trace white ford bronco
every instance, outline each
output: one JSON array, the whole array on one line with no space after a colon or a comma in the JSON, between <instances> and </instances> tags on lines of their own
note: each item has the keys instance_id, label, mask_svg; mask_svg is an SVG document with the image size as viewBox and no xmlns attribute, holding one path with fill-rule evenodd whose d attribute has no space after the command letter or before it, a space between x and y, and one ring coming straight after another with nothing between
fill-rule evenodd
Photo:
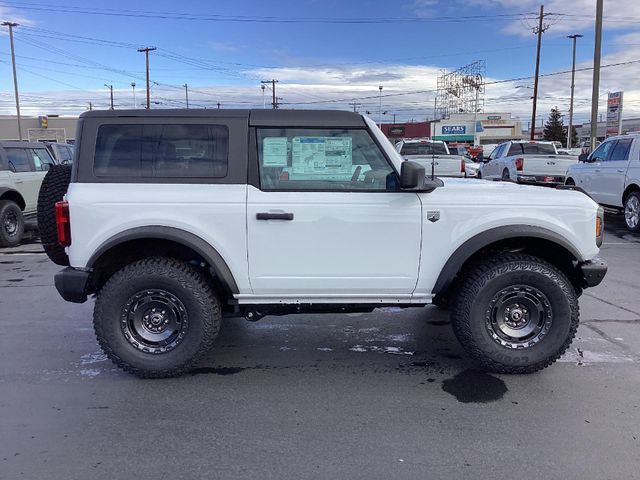
<instances>
[{"instance_id":1,"label":"white ford bronco","mask_svg":"<svg viewBox=\"0 0 640 480\"><path fill-rule=\"evenodd\" d=\"M583 289L601 283L607 268L597 257L603 234L603 213L596 203L573 187L554 190L502 182L476 182L426 177L424 167L402 158L371 120L355 113L332 111L237 110L89 111L79 119L77 145L73 165L52 168L44 185L39 215L55 217L57 222L41 233L51 259L67 267L55 275L55 286L65 300L80 303L95 294L94 325L99 344L116 365L141 377L165 377L188 371L213 347L223 316L242 316L254 321L265 315L312 312L362 312L383 306L422 307L431 303L450 308L454 331L469 355L490 372L529 373L551 365L569 347L578 326L578 299Z\"/></svg>"}]
</instances>

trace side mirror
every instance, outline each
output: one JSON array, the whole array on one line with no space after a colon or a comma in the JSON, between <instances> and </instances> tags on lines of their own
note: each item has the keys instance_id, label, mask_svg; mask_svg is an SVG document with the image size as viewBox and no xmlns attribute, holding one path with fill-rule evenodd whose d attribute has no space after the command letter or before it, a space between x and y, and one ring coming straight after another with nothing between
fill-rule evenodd
<instances>
[{"instance_id":1,"label":"side mirror","mask_svg":"<svg viewBox=\"0 0 640 480\"><path fill-rule=\"evenodd\" d=\"M405 161L401 163L400 186L401 189L417 189L424 184L426 173L425 168L417 162L409 161Z\"/></svg>"},{"instance_id":2,"label":"side mirror","mask_svg":"<svg viewBox=\"0 0 640 480\"><path fill-rule=\"evenodd\" d=\"M587 162L588 156L589 155L585 153L581 153L578 158L579 162Z\"/></svg>"},{"instance_id":3,"label":"side mirror","mask_svg":"<svg viewBox=\"0 0 640 480\"><path fill-rule=\"evenodd\" d=\"M50 170L51 166L51 164L47 163L43 163L42 165L42 169L43 171L47 171Z\"/></svg>"},{"instance_id":4,"label":"side mirror","mask_svg":"<svg viewBox=\"0 0 640 480\"><path fill-rule=\"evenodd\" d=\"M413 161L405 161L401 163L400 184L400 188L403 190L410 190L420 192L429 192L444 185L443 181L438 178L426 178L426 172L424 167L418 163Z\"/></svg>"}]
</instances>

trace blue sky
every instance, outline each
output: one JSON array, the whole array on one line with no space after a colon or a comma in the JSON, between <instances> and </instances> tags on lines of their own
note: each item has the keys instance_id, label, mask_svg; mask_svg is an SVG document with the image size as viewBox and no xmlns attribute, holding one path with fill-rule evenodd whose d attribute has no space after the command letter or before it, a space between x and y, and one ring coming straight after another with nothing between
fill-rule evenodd
<instances>
[{"instance_id":1,"label":"blue sky","mask_svg":"<svg viewBox=\"0 0 640 480\"><path fill-rule=\"evenodd\" d=\"M15 36L18 70L24 110L33 113L81 113L91 100L98 108L107 106L108 94L104 84L113 84L118 107L133 106L131 82L136 82L139 102L143 99L144 55L136 51L136 46L158 46L158 51L151 54L152 95L157 107L179 106L185 96L179 85L190 84L192 105L213 107L219 100L224 107L263 106L259 79L279 78L278 93L282 103L297 108L349 108L350 98L359 103L360 110L377 109L378 84L386 95L434 88L439 69L452 70L475 60L486 59L488 81L530 76L534 70L535 38L530 28L539 6L536 0L471 0L341 1L331 0L271 1L237 0L233 2L207 1L101 2L68 0L48 3L34 0L27 2L0 2L2 17L19 21ZM541 72L554 72L570 68L571 46L567 33L583 33L578 45L577 66L590 66L593 55L593 18L596 0L549 0L545 8L553 15L545 19L549 26L543 41ZM603 55L603 64L640 59L640 2L607 0ZM515 86L531 86L531 79L487 87L485 111L511 112L526 117L530 91ZM625 89L626 114L640 113L640 63L603 70L603 91ZM423 119L431 115L432 93L384 97L383 109L395 112L400 119ZM557 102L565 111L569 96L568 76L559 75L542 80L541 103L542 116ZM0 37L0 108L3 113L13 113L8 37ZM576 97L582 103L576 106L578 115L587 116L591 71L578 74ZM228 21L235 16L242 21Z\"/></svg>"}]
</instances>

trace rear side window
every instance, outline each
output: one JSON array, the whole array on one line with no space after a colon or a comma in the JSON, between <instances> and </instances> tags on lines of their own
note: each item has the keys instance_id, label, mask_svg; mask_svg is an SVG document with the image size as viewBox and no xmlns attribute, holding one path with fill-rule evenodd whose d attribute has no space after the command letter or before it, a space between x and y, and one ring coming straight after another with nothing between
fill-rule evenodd
<instances>
[{"instance_id":1,"label":"rear side window","mask_svg":"<svg viewBox=\"0 0 640 480\"><path fill-rule=\"evenodd\" d=\"M19 148L5 148L9 169L15 172L28 172L33 170L29 158L25 149Z\"/></svg>"},{"instance_id":2,"label":"rear side window","mask_svg":"<svg viewBox=\"0 0 640 480\"><path fill-rule=\"evenodd\" d=\"M632 139L622 139L618 140L610 155L606 160L611 161L627 161L628 159L629 151L632 143Z\"/></svg>"},{"instance_id":3,"label":"rear side window","mask_svg":"<svg viewBox=\"0 0 640 480\"><path fill-rule=\"evenodd\" d=\"M170 125L101 125L98 130L95 153L94 172L96 176L121 177L190 178L200 177L211 178L221 178L227 176L228 164L228 130L227 126L186 124Z\"/></svg>"}]
</instances>

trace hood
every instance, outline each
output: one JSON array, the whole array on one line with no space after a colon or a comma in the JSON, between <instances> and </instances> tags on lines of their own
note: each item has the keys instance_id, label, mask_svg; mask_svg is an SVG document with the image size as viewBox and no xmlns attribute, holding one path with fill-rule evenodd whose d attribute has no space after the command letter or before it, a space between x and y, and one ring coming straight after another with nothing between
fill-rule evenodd
<instances>
[{"instance_id":1,"label":"hood","mask_svg":"<svg viewBox=\"0 0 640 480\"><path fill-rule=\"evenodd\" d=\"M523 207L532 206L580 206L597 209L598 205L587 195L578 191L566 190L559 190L547 187L517 184L512 182L449 178L441 178L445 185L431 192L439 197L441 195L447 197L447 202L454 204L491 205L498 207L507 203L511 206L519 205Z\"/></svg>"}]
</instances>

